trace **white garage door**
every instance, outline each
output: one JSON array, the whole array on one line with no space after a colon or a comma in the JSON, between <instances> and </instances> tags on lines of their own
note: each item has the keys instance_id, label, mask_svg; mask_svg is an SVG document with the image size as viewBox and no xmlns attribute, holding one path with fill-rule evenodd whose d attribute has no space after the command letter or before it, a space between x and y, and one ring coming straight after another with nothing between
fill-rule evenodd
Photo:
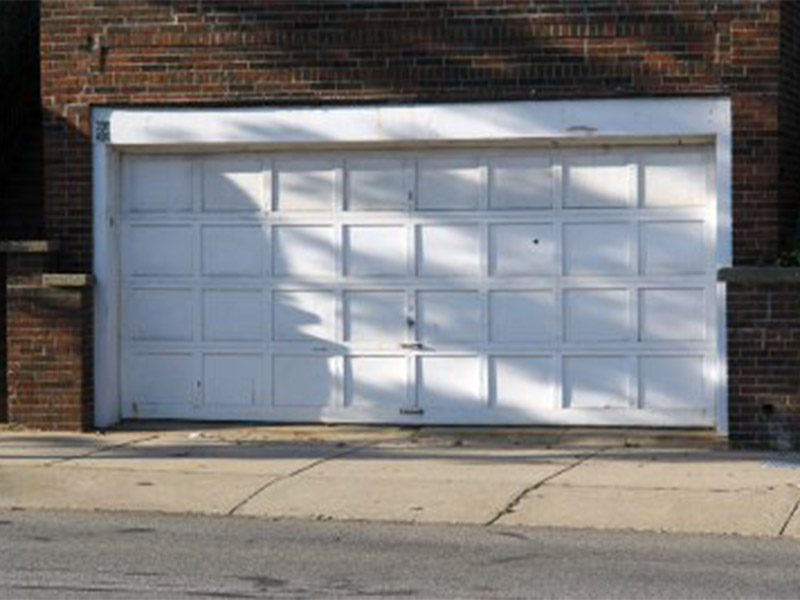
<instances>
[{"instance_id":1,"label":"white garage door","mask_svg":"<svg viewBox=\"0 0 800 600\"><path fill-rule=\"evenodd\" d=\"M714 424L715 323L713 149L706 146L617 147L550 150L497 150L311 154L123 155L121 212L122 384L125 417L434 423L521 423L705 425Z\"/></svg>"}]
</instances>

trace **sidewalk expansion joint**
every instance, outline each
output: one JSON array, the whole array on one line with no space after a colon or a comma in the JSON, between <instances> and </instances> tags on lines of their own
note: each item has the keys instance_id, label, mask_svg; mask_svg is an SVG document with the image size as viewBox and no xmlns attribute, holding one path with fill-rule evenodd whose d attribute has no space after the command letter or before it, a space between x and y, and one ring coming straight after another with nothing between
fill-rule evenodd
<instances>
[{"instance_id":1,"label":"sidewalk expansion joint","mask_svg":"<svg viewBox=\"0 0 800 600\"><path fill-rule=\"evenodd\" d=\"M778 533L778 538L784 535L789 525L793 519L800 509L800 498L798 498L794 505L792 509L789 513L785 521L782 525Z\"/></svg>"},{"instance_id":2,"label":"sidewalk expansion joint","mask_svg":"<svg viewBox=\"0 0 800 600\"><path fill-rule=\"evenodd\" d=\"M159 438L158 433L150 436L127 441L95 448L90 451L83 454L61 458L58 458L44 464L43 467L49 467L54 466L68 462L82 460L104 452L134 445L150 441Z\"/></svg>"},{"instance_id":3,"label":"sidewalk expansion joint","mask_svg":"<svg viewBox=\"0 0 800 600\"><path fill-rule=\"evenodd\" d=\"M289 473L271 479L241 500L225 513L228 516L232 516L241 508L263 492L269 488L279 483L297 476L327 462L357 453L377 444L375 443L369 443L347 449L332 455L318 459L309 464L299 468Z\"/></svg>"},{"instance_id":4,"label":"sidewalk expansion joint","mask_svg":"<svg viewBox=\"0 0 800 600\"><path fill-rule=\"evenodd\" d=\"M605 447L580 457L574 462L546 477L523 489L512 498L503 509L500 510L497 514L484 524L484 526L492 526L500 519L505 516L512 513L524 498L530 493L536 490L565 473L570 471L612 447Z\"/></svg>"}]
</instances>

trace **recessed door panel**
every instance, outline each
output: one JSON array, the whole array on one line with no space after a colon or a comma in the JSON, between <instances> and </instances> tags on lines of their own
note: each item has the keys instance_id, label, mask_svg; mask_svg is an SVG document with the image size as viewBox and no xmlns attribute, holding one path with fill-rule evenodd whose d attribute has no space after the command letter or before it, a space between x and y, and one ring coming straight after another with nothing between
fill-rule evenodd
<instances>
[{"instance_id":1,"label":"recessed door panel","mask_svg":"<svg viewBox=\"0 0 800 600\"><path fill-rule=\"evenodd\" d=\"M473 356L423 356L418 358L417 384L419 405L423 408L434 408L458 411L487 407L486 403L482 400L480 386L480 363L478 358Z\"/></svg>"},{"instance_id":2,"label":"recessed door panel","mask_svg":"<svg viewBox=\"0 0 800 600\"><path fill-rule=\"evenodd\" d=\"M473 342L482 339L480 296L478 292L468 291L424 291L417 294L418 319L418 327L420 339L426 342L441 343Z\"/></svg>"},{"instance_id":3,"label":"recessed door panel","mask_svg":"<svg viewBox=\"0 0 800 600\"><path fill-rule=\"evenodd\" d=\"M309 340L332 341L334 334L335 302L333 293L329 291L276 291L273 295L273 328L275 341L305 341Z\"/></svg>"},{"instance_id":4,"label":"recessed door panel","mask_svg":"<svg viewBox=\"0 0 800 600\"><path fill-rule=\"evenodd\" d=\"M214 289L203 291L202 306L203 323L202 328L204 340L213 341L232 341L236 342L251 341L259 341L263 339L263 293L259 290Z\"/></svg>"},{"instance_id":5,"label":"recessed door panel","mask_svg":"<svg viewBox=\"0 0 800 600\"><path fill-rule=\"evenodd\" d=\"M128 291L126 310L128 336L133 340L168 342L189 341L193 340L194 320L194 301L192 291L187 289L139 288Z\"/></svg>"},{"instance_id":6,"label":"recessed door panel","mask_svg":"<svg viewBox=\"0 0 800 600\"><path fill-rule=\"evenodd\" d=\"M395 226L365 225L363 226L348 226L345 230L346 273L350 276L375 277L401 277L406 275L408 270L407 253L408 236L406 227Z\"/></svg>"},{"instance_id":7,"label":"recessed door panel","mask_svg":"<svg viewBox=\"0 0 800 600\"><path fill-rule=\"evenodd\" d=\"M490 292L489 303L490 338L492 342L503 343L538 343L553 342L556 327L554 294L552 290L499 290Z\"/></svg>"},{"instance_id":8,"label":"recessed door panel","mask_svg":"<svg viewBox=\"0 0 800 600\"><path fill-rule=\"evenodd\" d=\"M533 416L546 414L555 408L553 360L547 356L495 356L490 359L490 369L493 403L497 408L519 411L520 416Z\"/></svg>"},{"instance_id":9,"label":"recessed door panel","mask_svg":"<svg viewBox=\"0 0 800 600\"><path fill-rule=\"evenodd\" d=\"M368 160L348 161L347 166L348 185L346 206L349 211L408 211L411 188L406 179L403 160L382 159Z\"/></svg>"},{"instance_id":10,"label":"recessed door panel","mask_svg":"<svg viewBox=\"0 0 800 600\"><path fill-rule=\"evenodd\" d=\"M568 155L564 165L564 206L568 208L624 208L632 206L636 187L635 170L631 162L624 154L611 152L591 152Z\"/></svg>"},{"instance_id":11,"label":"recessed door panel","mask_svg":"<svg viewBox=\"0 0 800 600\"><path fill-rule=\"evenodd\" d=\"M490 190L489 203L491 208L497 210L515 210L548 209L553 207L554 180L550 157L543 156L525 156L521 157L507 157L492 159L489 164Z\"/></svg>"},{"instance_id":12,"label":"recessed door panel","mask_svg":"<svg viewBox=\"0 0 800 600\"><path fill-rule=\"evenodd\" d=\"M335 264L334 235L333 227L328 226L278 226L273 228L273 248L274 274L279 277L328 277L333 276Z\"/></svg>"},{"instance_id":13,"label":"recessed door panel","mask_svg":"<svg viewBox=\"0 0 800 600\"><path fill-rule=\"evenodd\" d=\"M134 213L188 213L193 209L192 162L187 159L161 157L130 157L123 163L123 211Z\"/></svg>"},{"instance_id":14,"label":"recessed door panel","mask_svg":"<svg viewBox=\"0 0 800 600\"><path fill-rule=\"evenodd\" d=\"M240 354L221 353L217 354L204 354L203 359L203 374L204 378L203 393L203 400L205 405L220 406L255 405L260 401L262 394L262 384L263 362L260 354Z\"/></svg>"},{"instance_id":15,"label":"recessed door panel","mask_svg":"<svg viewBox=\"0 0 800 600\"><path fill-rule=\"evenodd\" d=\"M276 406L291 407L313 407L330 406L336 402L336 392L334 387L336 364L336 358L328 356L321 356L275 355L273 361L273 402Z\"/></svg>"},{"instance_id":16,"label":"recessed door panel","mask_svg":"<svg viewBox=\"0 0 800 600\"><path fill-rule=\"evenodd\" d=\"M194 228L186 226L143 225L134 225L124 232L123 274L140 277L183 277L192 275L194 267Z\"/></svg>"},{"instance_id":17,"label":"recessed door panel","mask_svg":"<svg viewBox=\"0 0 800 600\"><path fill-rule=\"evenodd\" d=\"M564 225L564 275L622 275L632 272L632 244L629 225L625 223L569 223Z\"/></svg>"},{"instance_id":18,"label":"recessed door panel","mask_svg":"<svg viewBox=\"0 0 800 600\"><path fill-rule=\"evenodd\" d=\"M643 206L649 208L664 208L702 206L707 203L708 174L709 155L707 151L701 150L683 149L679 150L645 152L641 159L643 198Z\"/></svg>"},{"instance_id":19,"label":"recessed door panel","mask_svg":"<svg viewBox=\"0 0 800 600\"><path fill-rule=\"evenodd\" d=\"M407 376L408 372L407 359L403 356L353 356L346 359L347 405L361 408L390 409L397 409L408 404Z\"/></svg>"},{"instance_id":20,"label":"recessed door panel","mask_svg":"<svg viewBox=\"0 0 800 600\"><path fill-rule=\"evenodd\" d=\"M481 168L477 160L473 158L440 159L420 159L419 164L418 178L419 194L417 205L417 210L474 210L478 208L483 191L481 173Z\"/></svg>"},{"instance_id":21,"label":"recessed door panel","mask_svg":"<svg viewBox=\"0 0 800 600\"><path fill-rule=\"evenodd\" d=\"M527 223L525 224L492 224L489 229L490 243L489 255L490 275L498 277L522 277L538 275L553 275L556 271L556 252L552 224Z\"/></svg>"},{"instance_id":22,"label":"recessed door panel","mask_svg":"<svg viewBox=\"0 0 800 600\"><path fill-rule=\"evenodd\" d=\"M263 180L262 176L263 166L261 160L243 159L211 159L203 162L203 210L207 212L257 212L263 210Z\"/></svg>"},{"instance_id":23,"label":"recessed door panel","mask_svg":"<svg viewBox=\"0 0 800 600\"><path fill-rule=\"evenodd\" d=\"M477 277L480 269L480 253L479 230L476 224L448 224L446 225L426 225L418 227L417 270L419 275L423 277Z\"/></svg>"},{"instance_id":24,"label":"recessed door panel","mask_svg":"<svg viewBox=\"0 0 800 600\"><path fill-rule=\"evenodd\" d=\"M706 393L704 359L702 356L642 356L639 363L640 375L640 394L642 409L667 412L678 410L687 410L702 411L708 409L708 402Z\"/></svg>"},{"instance_id":25,"label":"recessed door panel","mask_svg":"<svg viewBox=\"0 0 800 600\"><path fill-rule=\"evenodd\" d=\"M336 166L330 162L306 161L280 162L275 163L276 196L274 206L274 210L281 212L329 212L333 210L337 189L338 178Z\"/></svg>"},{"instance_id":26,"label":"recessed door panel","mask_svg":"<svg viewBox=\"0 0 800 600\"><path fill-rule=\"evenodd\" d=\"M631 339L630 294L626 288L619 289L568 289L563 292L564 306L564 326L565 340L569 342L618 342Z\"/></svg>"},{"instance_id":27,"label":"recessed door panel","mask_svg":"<svg viewBox=\"0 0 800 600\"><path fill-rule=\"evenodd\" d=\"M684 275L701 274L706 270L705 266L708 260L704 234L705 224L701 221L673 221L671 222L645 222L640 225L640 241L642 257L642 272L647 275Z\"/></svg>"},{"instance_id":28,"label":"recessed door panel","mask_svg":"<svg viewBox=\"0 0 800 600\"><path fill-rule=\"evenodd\" d=\"M136 411L141 404L176 404L190 406L198 397L197 381L194 356L190 353L137 353L128 358L128 400Z\"/></svg>"},{"instance_id":29,"label":"recessed door panel","mask_svg":"<svg viewBox=\"0 0 800 600\"><path fill-rule=\"evenodd\" d=\"M565 408L577 408L612 409L631 408L631 377L629 361L625 356L565 356L563 364L563 374L564 404Z\"/></svg>"},{"instance_id":30,"label":"recessed door panel","mask_svg":"<svg viewBox=\"0 0 800 600\"><path fill-rule=\"evenodd\" d=\"M641 339L649 341L700 341L706 338L705 293L703 289L666 289L654 288L640 290Z\"/></svg>"},{"instance_id":31,"label":"recessed door panel","mask_svg":"<svg viewBox=\"0 0 800 600\"><path fill-rule=\"evenodd\" d=\"M345 335L346 341L368 343L399 344L406 340L406 331L408 327L406 305L406 297L404 292L390 291L359 291L346 291L345 298Z\"/></svg>"},{"instance_id":32,"label":"recessed door panel","mask_svg":"<svg viewBox=\"0 0 800 600\"><path fill-rule=\"evenodd\" d=\"M201 240L202 272L204 276L223 277L261 277L263 273L268 254L268 247L265 230L259 226L204 226L201 230Z\"/></svg>"}]
</instances>

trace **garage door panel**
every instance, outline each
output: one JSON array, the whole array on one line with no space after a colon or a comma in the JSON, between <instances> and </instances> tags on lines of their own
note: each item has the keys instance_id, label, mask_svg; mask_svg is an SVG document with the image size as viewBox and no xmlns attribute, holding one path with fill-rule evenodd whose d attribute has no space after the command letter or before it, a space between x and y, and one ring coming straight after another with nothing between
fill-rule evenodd
<instances>
[{"instance_id":1,"label":"garage door panel","mask_svg":"<svg viewBox=\"0 0 800 600\"><path fill-rule=\"evenodd\" d=\"M421 407L453 410L457 411L488 407L481 394L480 359L475 356L423 356L417 358L417 384L418 402Z\"/></svg>"},{"instance_id":2,"label":"garage door panel","mask_svg":"<svg viewBox=\"0 0 800 600\"><path fill-rule=\"evenodd\" d=\"M715 413L713 372L717 354L713 160L709 147L641 146L637 147L367 151L162 156L122 155L120 249L122 394L130 415L218 419L227 416L284 420L379 421L479 423L676 423L707 425Z\"/></svg>"},{"instance_id":3,"label":"garage door panel","mask_svg":"<svg viewBox=\"0 0 800 600\"><path fill-rule=\"evenodd\" d=\"M279 277L297 276L316 277L330 277L334 275L335 263L335 250L334 231L331 226L278 226L273 228L273 246L274 274Z\"/></svg>"},{"instance_id":4,"label":"garage door panel","mask_svg":"<svg viewBox=\"0 0 800 600\"><path fill-rule=\"evenodd\" d=\"M629 358L625 356L566 356L563 360L563 372L564 408L622 409L631 407L631 381L632 377Z\"/></svg>"},{"instance_id":5,"label":"garage door panel","mask_svg":"<svg viewBox=\"0 0 800 600\"><path fill-rule=\"evenodd\" d=\"M661 222L655 221L640 223L640 239L642 270L645 275L686 275L701 274L705 272L708 256L705 240L705 223L701 221L675 221Z\"/></svg>"},{"instance_id":6,"label":"garage door panel","mask_svg":"<svg viewBox=\"0 0 800 600\"><path fill-rule=\"evenodd\" d=\"M135 276L189 276L193 274L194 266L194 249L195 231L191 226L137 225L127 228L124 234L123 274Z\"/></svg>"},{"instance_id":7,"label":"garage door panel","mask_svg":"<svg viewBox=\"0 0 800 600\"><path fill-rule=\"evenodd\" d=\"M405 356L351 356L346 358L346 404L350 406L372 408L378 410L389 408L397 410L408 404L408 373L407 360Z\"/></svg>"},{"instance_id":8,"label":"garage door panel","mask_svg":"<svg viewBox=\"0 0 800 600\"><path fill-rule=\"evenodd\" d=\"M263 319L263 293L259 290L215 290L204 290L202 296L202 312L203 318L202 331L204 340L215 341L258 341L262 339L264 334Z\"/></svg>"},{"instance_id":9,"label":"garage door panel","mask_svg":"<svg viewBox=\"0 0 800 600\"><path fill-rule=\"evenodd\" d=\"M500 343L544 343L553 341L555 334L555 298L553 289L544 290L520 290L492 291L489 295L489 309L490 341Z\"/></svg>"},{"instance_id":10,"label":"garage door panel","mask_svg":"<svg viewBox=\"0 0 800 600\"><path fill-rule=\"evenodd\" d=\"M482 168L477 160L473 158L439 158L419 160L418 183L418 193L417 210L457 210L464 211L477 209L480 204L483 192L482 177Z\"/></svg>"},{"instance_id":11,"label":"garage door panel","mask_svg":"<svg viewBox=\"0 0 800 600\"><path fill-rule=\"evenodd\" d=\"M328 356L275 355L273 359L273 402L275 406L296 407L313 407L330 406L337 402L337 390L335 373L337 369L337 358Z\"/></svg>"},{"instance_id":12,"label":"garage door panel","mask_svg":"<svg viewBox=\"0 0 800 600\"><path fill-rule=\"evenodd\" d=\"M351 342L395 344L397 345L406 340L407 327L406 297L405 292L395 291L347 291L344 296L345 340Z\"/></svg>"},{"instance_id":13,"label":"garage door panel","mask_svg":"<svg viewBox=\"0 0 800 600\"><path fill-rule=\"evenodd\" d=\"M705 411L709 408L705 379L705 360L703 356L688 356L643 356L639 358L640 398L642 409L666 412L680 410Z\"/></svg>"},{"instance_id":14,"label":"garage door panel","mask_svg":"<svg viewBox=\"0 0 800 600\"><path fill-rule=\"evenodd\" d=\"M257 212L263 210L264 200L263 164L261 160L229 158L224 160L214 159L203 161L203 199L202 204L204 212Z\"/></svg>"},{"instance_id":15,"label":"garage door panel","mask_svg":"<svg viewBox=\"0 0 800 600\"><path fill-rule=\"evenodd\" d=\"M491 159L489 163L489 206L495 210L514 210L547 209L552 208L554 203L554 176L550 157L544 156L508 157Z\"/></svg>"},{"instance_id":16,"label":"garage door panel","mask_svg":"<svg viewBox=\"0 0 800 600\"><path fill-rule=\"evenodd\" d=\"M351 211L407 211L409 206L409 195L411 191L404 161L387 159L347 161L347 175L348 181L346 201L346 208Z\"/></svg>"},{"instance_id":17,"label":"garage door panel","mask_svg":"<svg viewBox=\"0 0 800 600\"><path fill-rule=\"evenodd\" d=\"M276 181L276 196L273 210L279 211L320 212L329 212L333 210L341 180L341 170L335 163L327 161L280 161L275 164L274 170Z\"/></svg>"},{"instance_id":18,"label":"garage door panel","mask_svg":"<svg viewBox=\"0 0 800 600\"><path fill-rule=\"evenodd\" d=\"M684 149L680 151L656 151L644 152L641 158L643 198L642 205L648 208L666 208L700 206L707 204L708 200L709 155L707 151Z\"/></svg>"},{"instance_id":19,"label":"garage door panel","mask_svg":"<svg viewBox=\"0 0 800 600\"><path fill-rule=\"evenodd\" d=\"M418 226L417 273L423 277L477 277L480 271L480 245L479 230L476 224L444 224Z\"/></svg>"},{"instance_id":20,"label":"garage door panel","mask_svg":"<svg viewBox=\"0 0 800 600\"><path fill-rule=\"evenodd\" d=\"M556 251L553 225L549 223L519 223L517 224L494 224L489 227L489 263L490 275L498 277L512 277L555 274L557 269L556 258Z\"/></svg>"},{"instance_id":21,"label":"garage door panel","mask_svg":"<svg viewBox=\"0 0 800 600\"><path fill-rule=\"evenodd\" d=\"M630 226L626 223L566 223L564 227L564 275L625 275L632 273L632 243Z\"/></svg>"},{"instance_id":22,"label":"garage door panel","mask_svg":"<svg viewBox=\"0 0 800 600\"><path fill-rule=\"evenodd\" d=\"M203 401L205 405L224 406L254 405L262 398L263 382L262 384L263 363L261 354L208 353L203 356Z\"/></svg>"},{"instance_id":23,"label":"garage door panel","mask_svg":"<svg viewBox=\"0 0 800 600\"><path fill-rule=\"evenodd\" d=\"M197 382L195 356L190 353L138 353L128 357L128 400L134 407L143 404L181 404L189 406L194 402Z\"/></svg>"},{"instance_id":24,"label":"garage door panel","mask_svg":"<svg viewBox=\"0 0 800 600\"><path fill-rule=\"evenodd\" d=\"M551 412L555 407L553 358L549 356L492 356L490 360L491 401L493 405L501 409L517 410L522 415Z\"/></svg>"},{"instance_id":25,"label":"garage door panel","mask_svg":"<svg viewBox=\"0 0 800 600\"><path fill-rule=\"evenodd\" d=\"M203 226L201 230L201 240L202 274L206 276L221 277L262 277L267 259L269 247L266 231L261 226L234 226Z\"/></svg>"},{"instance_id":26,"label":"garage door panel","mask_svg":"<svg viewBox=\"0 0 800 600\"><path fill-rule=\"evenodd\" d=\"M615 288L611 289L568 289L563 292L564 337L567 342L621 342L631 339L631 320L630 291L624 288Z\"/></svg>"},{"instance_id":27,"label":"garage door panel","mask_svg":"<svg viewBox=\"0 0 800 600\"><path fill-rule=\"evenodd\" d=\"M592 152L568 155L564 162L564 207L569 208L626 208L634 205L636 185L635 168L624 154L612 152Z\"/></svg>"},{"instance_id":28,"label":"garage door panel","mask_svg":"<svg viewBox=\"0 0 800 600\"><path fill-rule=\"evenodd\" d=\"M482 339L481 300L478 291L423 291L417 293L417 322L420 339L426 342L442 342L446 343L467 342L474 342Z\"/></svg>"},{"instance_id":29,"label":"garage door panel","mask_svg":"<svg viewBox=\"0 0 800 600\"><path fill-rule=\"evenodd\" d=\"M408 261L407 254L408 236L407 229L403 226L363 225L365 226L349 226L345 228L345 270L347 275L367 277L401 277L406 275L408 271Z\"/></svg>"},{"instance_id":30,"label":"garage door panel","mask_svg":"<svg viewBox=\"0 0 800 600\"><path fill-rule=\"evenodd\" d=\"M273 293L273 328L275 341L306 341L311 340L330 341L334 338L335 298L332 291L281 291Z\"/></svg>"},{"instance_id":31,"label":"garage door panel","mask_svg":"<svg viewBox=\"0 0 800 600\"><path fill-rule=\"evenodd\" d=\"M192 165L191 160L160 157L147 158L135 157L126 159L123 165L122 185L123 189L123 211L134 213L185 213L193 210Z\"/></svg>"},{"instance_id":32,"label":"garage door panel","mask_svg":"<svg viewBox=\"0 0 800 600\"><path fill-rule=\"evenodd\" d=\"M194 297L192 289L140 288L129 290L127 294L126 318L126 326L130 339L138 341L160 341L165 342L188 341L193 340L194 320Z\"/></svg>"},{"instance_id":33,"label":"garage door panel","mask_svg":"<svg viewBox=\"0 0 800 600\"><path fill-rule=\"evenodd\" d=\"M701 288L684 289L653 288L640 290L641 339L645 341L703 341L706 336L706 301L705 290Z\"/></svg>"}]
</instances>

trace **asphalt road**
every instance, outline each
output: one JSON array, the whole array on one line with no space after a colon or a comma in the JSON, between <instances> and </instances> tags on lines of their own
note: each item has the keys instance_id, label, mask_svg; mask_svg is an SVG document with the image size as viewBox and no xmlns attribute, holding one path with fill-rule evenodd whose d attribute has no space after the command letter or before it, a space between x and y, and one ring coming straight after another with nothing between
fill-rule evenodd
<instances>
[{"instance_id":1,"label":"asphalt road","mask_svg":"<svg viewBox=\"0 0 800 600\"><path fill-rule=\"evenodd\" d=\"M461 526L419 526L332 522L270 521L240 518L91 513L0 512L0 598L328 598L332 597L455 598L800 598L800 541L749 538Z\"/></svg>"}]
</instances>

